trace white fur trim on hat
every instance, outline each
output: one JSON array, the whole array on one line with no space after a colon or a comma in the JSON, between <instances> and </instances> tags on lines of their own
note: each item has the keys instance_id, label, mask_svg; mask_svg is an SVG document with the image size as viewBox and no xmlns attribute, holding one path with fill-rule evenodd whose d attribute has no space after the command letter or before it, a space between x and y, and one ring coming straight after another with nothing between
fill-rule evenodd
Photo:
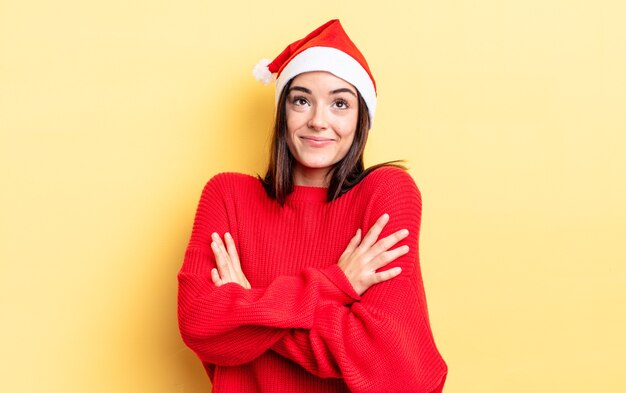
<instances>
[{"instance_id":1,"label":"white fur trim on hat","mask_svg":"<svg viewBox=\"0 0 626 393\"><path fill-rule=\"evenodd\" d=\"M312 47L303 51L294 57L284 68L276 80L276 86L275 99L277 104L281 93L287 82L301 73L315 71L325 71L329 72L351 84L358 90L367 105L371 128L375 113L377 101L375 87L369 75L361 65L354 58L342 51L331 47Z\"/></svg>"},{"instance_id":2,"label":"white fur trim on hat","mask_svg":"<svg viewBox=\"0 0 626 393\"><path fill-rule=\"evenodd\" d=\"M267 59L261 59L255 66L252 72L256 79L266 85L273 81L273 76L268 67L271 61Z\"/></svg>"}]
</instances>

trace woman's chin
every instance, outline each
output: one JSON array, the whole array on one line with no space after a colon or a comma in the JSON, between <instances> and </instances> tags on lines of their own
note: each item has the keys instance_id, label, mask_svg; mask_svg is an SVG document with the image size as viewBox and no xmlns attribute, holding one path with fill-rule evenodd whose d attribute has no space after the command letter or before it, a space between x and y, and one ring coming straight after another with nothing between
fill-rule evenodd
<instances>
[{"instance_id":1,"label":"woman's chin","mask_svg":"<svg viewBox=\"0 0 626 393\"><path fill-rule=\"evenodd\" d=\"M322 162L318 161L313 161L305 162L307 161L303 162L300 162L298 166L303 170L306 171L327 171L331 169L333 164L331 163L333 162L325 161Z\"/></svg>"},{"instance_id":2,"label":"woman's chin","mask_svg":"<svg viewBox=\"0 0 626 393\"><path fill-rule=\"evenodd\" d=\"M327 169L333 166L335 162L332 158L328 157L321 157L318 155L303 155L295 159L297 160L298 166L309 169L314 170Z\"/></svg>"}]
</instances>

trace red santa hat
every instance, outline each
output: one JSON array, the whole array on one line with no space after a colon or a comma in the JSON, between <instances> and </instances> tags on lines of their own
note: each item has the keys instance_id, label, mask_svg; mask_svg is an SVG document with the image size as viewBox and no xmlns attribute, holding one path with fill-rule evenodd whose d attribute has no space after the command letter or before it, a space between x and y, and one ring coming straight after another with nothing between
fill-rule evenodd
<instances>
[{"instance_id":1,"label":"red santa hat","mask_svg":"<svg viewBox=\"0 0 626 393\"><path fill-rule=\"evenodd\" d=\"M376 85L365 58L348 36L337 19L333 19L321 26L302 39L292 43L272 61L265 59L260 61L254 69L253 74L257 79L265 84L270 83L273 78L272 74L276 74L276 103L284 87L289 80L302 73L313 71L327 71L351 84L357 89L367 105L371 126L376 108Z\"/></svg>"}]
</instances>

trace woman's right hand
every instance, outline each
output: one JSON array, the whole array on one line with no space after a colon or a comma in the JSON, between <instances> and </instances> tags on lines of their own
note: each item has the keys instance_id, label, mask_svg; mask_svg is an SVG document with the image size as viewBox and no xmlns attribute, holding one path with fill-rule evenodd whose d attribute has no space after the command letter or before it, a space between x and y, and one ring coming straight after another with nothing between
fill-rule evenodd
<instances>
[{"instance_id":1,"label":"woman's right hand","mask_svg":"<svg viewBox=\"0 0 626 393\"><path fill-rule=\"evenodd\" d=\"M211 235L212 240L211 247L214 253L216 264L216 268L211 269L211 278L214 284L218 287L231 282L236 283L247 289L251 289L251 286L244 273L243 273L233 237L227 232L224 236L225 244L216 232Z\"/></svg>"},{"instance_id":2,"label":"woman's right hand","mask_svg":"<svg viewBox=\"0 0 626 393\"><path fill-rule=\"evenodd\" d=\"M390 250L397 243L408 236L409 232L405 229L396 232L382 239L378 240L380 234L389 220L389 214L383 214L370 229L363 239L361 236L361 229L357 230L356 234L351 240L339 260L338 265L342 270L357 293L361 295L369 288L374 285L391 279L401 274L401 267L396 267L380 272L376 271L410 251L407 245Z\"/></svg>"}]
</instances>

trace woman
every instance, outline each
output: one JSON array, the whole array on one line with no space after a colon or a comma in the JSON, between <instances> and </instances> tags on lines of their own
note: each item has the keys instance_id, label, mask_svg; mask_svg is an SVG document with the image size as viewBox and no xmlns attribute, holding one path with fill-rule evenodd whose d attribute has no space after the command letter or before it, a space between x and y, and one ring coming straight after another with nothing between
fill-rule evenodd
<instances>
[{"instance_id":1,"label":"woman","mask_svg":"<svg viewBox=\"0 0 626 393\"><path fill-rule=\"evenodd\" d=\"M203 191L179 279L179 325L184 342L199 355L212 381L214 392L441 392L448 370L435 346L430 329L418 258L418 239L422 204L417 186L405 171L394 166L363 167L363 151L376 106L376 86L364 58L343 30L338 20L332 20L289 46L272 63L265 62L255 75L267 81L276 72L277 113L269 167L264 179L233 173L223 173L210 180Z\"/></svg>"}]
</instances>

